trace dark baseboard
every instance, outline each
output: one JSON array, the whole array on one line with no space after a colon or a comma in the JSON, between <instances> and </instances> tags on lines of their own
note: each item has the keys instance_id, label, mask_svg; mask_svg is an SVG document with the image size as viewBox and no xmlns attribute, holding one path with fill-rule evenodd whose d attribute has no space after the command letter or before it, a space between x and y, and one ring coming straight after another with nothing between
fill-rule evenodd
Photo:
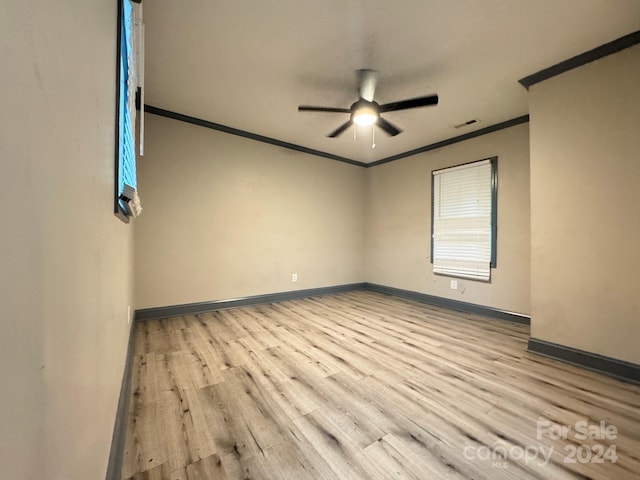
<instances>
[{"instance_id":1,"label":"dark baseboard","mask_svg":"<svg viewBox=\"0 0 640 480\"><path fill-rule=\"evenodd\" d=\"M133 365L133 357L135 353L135 321L132 320L129 332L128 346L117 409L106 475L106 480L120 480L122 468L125 445L129 404L131 396L131 373Z\"/></svg>"},{"instance_id":2,"label":"dark baseboard","mask_svg":"<svg viewBox=\"0 0 640 480\"><path fill-rule=\"evenodd\" d=\"M462 312L476 314L484 316L526 325L530 325L530 317L522 314L502 310L494 308L445 298L402 289L369 283L365 283L363 287L367 290L388 294L415 301Z\"/></svg>"},{"instance_id":3,"label":"dark baseboard","mask_svg":"<svg viewBox=\"0 0 640 480\"><path fill-rule=\"evenodd\" d=\"M240 307L292 300L316 296L358 290L368 290L400 297L462 312L477 314L497 319L505 320L526 325L530 325L530 316L494 308L396 288L364 282L351 284L266 294L232 299L157 307L135 310L135 321L141 321L207 312L230 308Z\"/></svg>"},{"instance_id":4,"label":"dark baseboard","mask_svg":"<svg viewBox=\"0 0 640 480\"><path fill-rule=\"evenodd\" d=\"M613 358L542 340L534 338L529 338L527 351L534 353L600 373L631 383L640 384L640 365Z\"/></svg>"},{"instance_id":5,"label":"dark baseboard","mask_svg":"<svg viewBox=\"0 0 640 480\"><path fill-rule=\"evenodd\" d=\"M299 299L309 297L356 290L363 290L365 283L350 284L317 288L259 295L226 300L212 301L151 308L136 310L135 315L136 321L143 321L147 320L214 311L222 309L255 305Z\"/></svg>"}]
</instances>

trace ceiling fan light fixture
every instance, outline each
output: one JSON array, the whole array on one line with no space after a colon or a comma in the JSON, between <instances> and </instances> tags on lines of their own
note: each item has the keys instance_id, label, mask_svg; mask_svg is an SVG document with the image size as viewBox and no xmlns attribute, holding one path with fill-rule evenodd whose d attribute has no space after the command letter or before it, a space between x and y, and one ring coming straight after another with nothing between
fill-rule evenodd
<instances>
[{"instance_id":1,"label":"ceiling fan light fixture","mask_svg":"<svg viewBox=\"0 0 640 480\"><path fill-rule=\"evenodd\" d=\"M298 106L298 111L345 113L350 115L348 120L326 136L330 138L335 138L339 136L352 126L371 126L375 125L381 129L388 135L394 137L403 131L381 116L382 113L411 109L419 107L434 106L438 104L438 94L433 94L379 105L374 99L376 80L376 72L368 69L357 70L360 79L359 98L348 108L330 107L303 105ZM356 129L354 127L354 136Z\"/></svg>"},{"instance_id":2,"label":"ceiling fan light fixture","mask_svg":"<svg viewBox=\"0 0 640 480\"><path fill-rule=\"evenodd\" d=\"M378 117L378 113L373 108L369 107L362 107L355 111L353 118L353 122L361 126L366 126L373 125L377 121Z\"/></svg>"}]
</instances>

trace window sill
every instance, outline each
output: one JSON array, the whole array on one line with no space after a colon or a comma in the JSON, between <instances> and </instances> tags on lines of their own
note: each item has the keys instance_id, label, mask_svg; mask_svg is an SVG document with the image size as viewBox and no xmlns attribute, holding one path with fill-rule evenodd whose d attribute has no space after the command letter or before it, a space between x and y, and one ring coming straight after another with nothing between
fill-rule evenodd
<instances>
[{"instance_id":1,"label":"window sill","mask_svg":"<svg viewBox=\"0 0 640 480\"><path fill-rule=\"evenodd\" d=\"M446 273L433 272L433 269L432 271L433 275L440 277L450 278L455 279L460 279L474 281L482 283L491 283L491 276L487 279L479 278L470 276L458 275Z\"/></svg>"}]
</instances>

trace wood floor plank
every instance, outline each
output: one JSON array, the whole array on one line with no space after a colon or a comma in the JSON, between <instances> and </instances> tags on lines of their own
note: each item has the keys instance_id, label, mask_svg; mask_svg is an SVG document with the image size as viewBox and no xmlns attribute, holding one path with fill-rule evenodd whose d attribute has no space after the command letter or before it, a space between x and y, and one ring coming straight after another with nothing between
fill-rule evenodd
<instances>
[{"instance_id":1,"label":"wood floor plank","mask_svg":"<svg viewBox=\"0 0 640 480\"><path fill-rule=\"evenodd\" d=\"M185 406L179 391L174 390L161 393L160 398L157 403L157 407L160 412L159 426L157 432L158 438L155 440L160 443L163 448L163 455L172 471L183 467L200 459L191 457L190 452L192 449L190 445L190 440L187 435L187 428L185 416Z\"/></svg>"},{"instance_id":2,"label":"wood floor plank","mask_svg":"<svg viewBox=\"0 0 640 480\"><path fill-rule=\"evenodd\" d=\"M228 478L222 464L220 457L214 454L187 466L185 470L186 475L185 480L227 480Z\"/></svg>"},{"instance_id":3,"label":"wood floor plank","mask_svg":"<svg viewBox=\"0 0 640 480\"><path fill-rule=\"evenodd\" d=\"M166 480L170 478L174 480L174 476L171 476L170 470L168 464L164 463L154 467L147 470L143 472L139 472L134 475L127 478L127 480ZM176 477L181 480L183 478Z\"/></svg>"},{"instance_id":4,"label":"wood floor plank","mask_svg":"<svg viewBox=\"0 0 640 480\"><path fill-rule=\"evenodd\" d=\"M131 398L122 475L125 480L282 480L497 479L564 479L625 480L640 479L640 387L526 352L529 327L457 312L373 292L359 291L142 322L136 326ZM593 455L598 446L616 448L617 461L567 463L567 449L583 448L582 454ZM601 421L618 428L616 439L580 438L574 428L581 420L594 427ZM537 421L572 427L564 439L538 435Z\"/></svg>"}]
</instances>

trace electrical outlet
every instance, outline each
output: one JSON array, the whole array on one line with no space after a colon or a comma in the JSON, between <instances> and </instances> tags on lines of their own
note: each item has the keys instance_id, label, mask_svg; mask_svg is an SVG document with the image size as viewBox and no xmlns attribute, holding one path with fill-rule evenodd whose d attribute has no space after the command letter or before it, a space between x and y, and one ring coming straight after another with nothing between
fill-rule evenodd
<instances>
[{"instance_id":1,"label":"electrical outlet","mask_svg":"<svg viewBox=\"0 0 640 480\"><path fill-rule=\"evenodd\" d=\"M292 276L292 282L296 282L298 281L298 277L297 273L293 273Z\"/></svg>"},{"instance_id":2,"label":"electrical outlet","mask_svg":"<svg viewBox=\"0 0 640 480\"><path fill-rule=\"evenodd\" d=\"M450 288L456 290L458 289L458 281L456 280L451 280L450 283Z\"/></svg>"}]
</instances>

